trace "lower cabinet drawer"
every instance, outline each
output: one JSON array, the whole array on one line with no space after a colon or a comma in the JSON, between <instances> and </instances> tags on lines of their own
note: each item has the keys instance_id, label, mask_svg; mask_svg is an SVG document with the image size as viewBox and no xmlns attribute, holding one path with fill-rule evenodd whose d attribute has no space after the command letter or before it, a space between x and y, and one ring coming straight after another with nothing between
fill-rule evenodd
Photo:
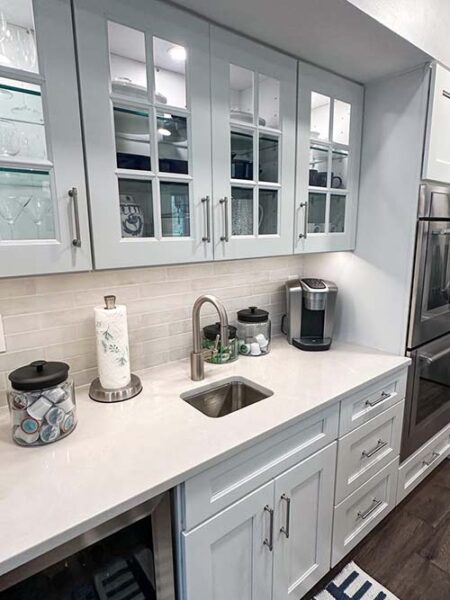
<instances>
[{"instance_id":1,"label":"lower cabinet drawer","mask_svg":"<svg viewBox=\"0 0 450 600\"><path fill-rule=\"evenodd\" d=\"M397 503L401 502L413 489L431 473L434 468L450 455L450 425L448 425L403 462L400 466L399 471L397 498Z\"/></svg>"},{"instance_id":2,"label":"lower cabinet drawer","mask_svg":"<svg viewBox=\"0 0 450 600\"><path fill-rule=\"evenodd\" d=\"M407 366L398 371L388 376L383 377L352 394L343 399L341 403L341 409L339 431L339 436L341 437L368 421L405 398L407 375Z\"/></svg>"},{"instance_id":3,"label":"lower cabinet drawer","mask_svg":"<svg viewBox=\"0 0 450 600\"><path fill-rule=\"evenodd\" d=\"M335 440L337 438L339 411L339 405L334 405L278 432L265 440L243 450L233 456L189 479L182 485L183 526L187 531L224 509L282 472L303 460Z\"/></svg>"},{"instance_id":4,"label":"lower cabinet drawer","mask_svg":"<svg viewBox=\"0 0 450 600\"><path fill-rule=\"evenodd\" d=\"M332 554L332 567L336 564L355 546L395 507L398 473L399 456L394 460L337 506L334 511L334 524Z\"/></svg>"},{"instance_id":5,"label":"lower cabinet drawer","mask_svg":"<svg viewBox=\"0 0 450 600\"><path fill-rule=\"evenodd\" d=\"M339 440L336 485L336 493L335 504L339 503L363 484L399 455L400 451L404 404L404 400L396 404L348 434Z\"/></svg>"}]
</instances>

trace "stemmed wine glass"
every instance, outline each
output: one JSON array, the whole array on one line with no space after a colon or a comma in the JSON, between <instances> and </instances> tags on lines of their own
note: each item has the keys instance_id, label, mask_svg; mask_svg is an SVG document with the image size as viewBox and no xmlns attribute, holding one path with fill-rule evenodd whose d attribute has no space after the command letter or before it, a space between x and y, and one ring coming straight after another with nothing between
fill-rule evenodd
<instances>
[{"instance_id":1,"label":"stemmed wine glass","mask_svg":"<svg viewBox=\"0 0 450 600\"><path fill-rule=\"evenodd\" d=\"M38 194L31 197L30 202L27 202L26 209L34 223L36 227L36 235L37 239L41 239L41 227L44 221L45 217L48 213L50 211L51 205L49 196L46 196L42 194Z\"/></svg>"},{"instance_id":2,"label":"stemmed wine glass","mask_svg":"<svg viewBox=\"0 0 450 600\"><path fill-rule=\"evenodd\" d=\"M14 226L20 216L30 201L32 197L31 195L22 195L0 194L0 217L9 224L10 231L10 235L9 239L13 240L15 239Z\"/></svg>"}]
</instances>

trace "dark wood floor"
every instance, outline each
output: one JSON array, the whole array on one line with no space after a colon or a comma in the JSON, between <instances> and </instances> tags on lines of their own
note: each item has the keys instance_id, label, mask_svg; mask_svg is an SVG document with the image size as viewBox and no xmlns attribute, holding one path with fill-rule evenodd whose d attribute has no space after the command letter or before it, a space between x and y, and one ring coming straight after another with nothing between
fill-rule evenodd
<instances>
[{"instance_id":1,"label":"dark wood floor","mask_svg":"<svg viewBox=\"0 0 450 600\"><path fill-rule=\"evenodd\" d=\"M331 580L349 560L353 560L364 570L387 588L401 600L450 600L450 460L446 460L414 491L341 563L302 600L309 600Z\"/></svg>"}]
</instances>

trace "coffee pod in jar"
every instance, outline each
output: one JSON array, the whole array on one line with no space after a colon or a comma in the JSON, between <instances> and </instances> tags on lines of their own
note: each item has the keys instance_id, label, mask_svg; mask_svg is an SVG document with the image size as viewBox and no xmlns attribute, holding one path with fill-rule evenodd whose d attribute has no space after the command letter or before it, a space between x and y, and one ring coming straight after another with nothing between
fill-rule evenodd
<instances>
[{"instance_id":1,"label":"coffee pod in jar","mask_svg":"<svg viewBox=\"0 0 450 600\"><path fill-rule=\"evenodd\" d=\"M12 436L15 442L23 446L35 446L48 444L63 438L72 432L76 425L76 413L75 396L73 382L68 378L69 366L62 362L48 362L41 360L15 370L8 377L11 384L11 388L8 393L8 402L11 416Z\"/></svg>"}]
</instances>

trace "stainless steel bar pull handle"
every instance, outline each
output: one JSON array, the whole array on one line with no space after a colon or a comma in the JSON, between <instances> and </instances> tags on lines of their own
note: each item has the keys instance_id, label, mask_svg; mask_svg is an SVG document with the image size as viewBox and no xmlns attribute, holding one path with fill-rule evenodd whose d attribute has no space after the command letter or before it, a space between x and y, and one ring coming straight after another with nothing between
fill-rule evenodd
<instances>
[{"instance_id":1,"label":"stainless steel bar pull handle","mask_svg":"<svg viewBox=\"0 0 450 600\"><path fill-rule=\"evenodd\" d=\"M391 394L386 392L382 392L380 396L377 399L373 400L367 400L365 404L368 406L373 407L385 400L389 398L390 398Z\"/></svg>"},{"instance_id":2,"label":"stainless steel bar pull handle","mask_svg":"<svg viewBox=\"0 0 450 600\"><path fill-rule=\"evenodd\" d=\"M370 516L373 512L383 504L383 500L377 500L375 497L372 501L372 505L367 509L364 511L359 511L356 516L360 519L364 520Z\"/></svg>"},{"instance_id":3,"label":"stainless steel bar pull handle","mask_svg":"<svg viewBox=\"0 0 450 600\"><path fill-rule=\"evenodd\" d=\"M431 459L427 461L424 460L422 465L427 467L433 464L441 455L439 452L433 451Z\"/></svg>"},{"instance_id":4,"label":"stainless steel bar pull handle","mask_svg":"<svg viewBox=\"0 0 450 600\"><path fill-rule=\"evenodd\" d=\"M221 237L220 240L225 242L229 242L229 225L228 204L228 199L229 198L225 197L221 199L220 198L219 203L222 205L224 212L223 216L224 220L224 233Z\"/></svg>"},{"instance_id":5,"label":"stainless steel bar pull handle","mask_svg":"<svg viewBox=\"0 0 450 600\"><path fill-rule=\"evenodd\" d=\"M204 207L205 213L206 231L206 235L203 236L202 239L203 242L210 243L211 241L211 226L210 203L210 198L211 197L207 196L203 198L202 197L201 201Z\"/></svg>"},{"instance_id":6,"label":"stainless steel bar pull handle","mask_svg":"<svg viewBox=\"0 0 450 600\"><path fill-rule=\"evenodd\" d=\"M284 534L285 535L287 539L289 539L290 533L290 519L291 499L285 494L283 494L280 499L286 502L286 517L285 524L282 528L281 526L280 532Z\"/></svg>"},{"instance_id":7,"label":"stainless steel bar pull handle","mask_svg":"<svg viewBox=\"0 0 450 600\"><path fill-rule=\"evenodd\" d=\"M305 239L307 238L308 228L308 202L303 202L299 204L299 208L304 208L304 223L303 232L299 234L298 238L303 239L301 238Z\"/></svg>"},{"instance_id":8,"label":"stainless steel bar pull handle","mask_svg":"<svg viewBox=\"0 0 450 600\"><path fill-rule=\"evenodd\" d=\"M377 453L383 448L387 446L387 442L380 439L379 439L376 446L370 450L366 451L366 450L362 451L362 456L366 458L369 458L373 456Z\"/></svg>"},{"instance_id":9,"label":"stainless steel bar pull handle","mask_svg":"<svg viewBox=\"0 0 450 600\"><path fill-rule=\"evenodd\" d=\"M273 539L274 517L274 510L267 505L264 507L264 511L269 513L269 537L264 539L263 545L265 545L270 549L268 550L273 551Z\"/></svg>"},{"instance_id":10,"label":"stainless steel bar pull handle","mask_svg":"<svg viewBox=\"0 0 450 600\"><path fill-rule=\"evenodd\" d=\"M81 245L80 219L79 217L78 194L77 188L73 186L68 192L69 197L73 200L74 221L75 233L75 237L72 241L72 245L80 249Z\"/></svg>"}]
</instances>

